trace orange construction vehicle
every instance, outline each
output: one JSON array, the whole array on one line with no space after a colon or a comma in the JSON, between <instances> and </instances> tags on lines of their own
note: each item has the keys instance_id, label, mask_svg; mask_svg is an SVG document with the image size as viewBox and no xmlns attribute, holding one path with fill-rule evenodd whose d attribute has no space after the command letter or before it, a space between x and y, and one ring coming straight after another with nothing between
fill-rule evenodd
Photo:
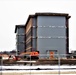
<instances>
[{"instance_id":1,"label":"orange construction vehicle","mask_svg":"<svg viewBox=\"0 0 76 75\"><path fill-rule=\"evenodd\" d=\"M24 57L28 59L39 59L39 51L34 51L30 52L24 52L19 55L19 56Z\"/></svg>"}]
</instances>

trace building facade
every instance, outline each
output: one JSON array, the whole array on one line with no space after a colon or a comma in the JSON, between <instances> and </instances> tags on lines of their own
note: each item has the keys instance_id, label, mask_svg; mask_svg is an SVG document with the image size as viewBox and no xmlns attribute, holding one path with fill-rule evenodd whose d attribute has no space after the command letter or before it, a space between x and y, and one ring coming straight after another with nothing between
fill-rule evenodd
<instances>
[{"instance_id":1,"label":"building facade","mask_svg":"<svg viewBox=\"0 0 76 75\"><path fill-rule=\"evenodd\" d=\"M25 26L23 25L16 25L15 29L16 37L16 44L17 54L21 54L20 53L25 51Z\"/></svg>"},{"instance_id":2,"label":"building facade","mask_svg":"<svg viewBox=\"0 0 76 75\"><path fill-rule=\"evenodd\" d=\"M68 24L70 16L68 14L62 13L37 13L34 15L29 15L29 16L26 23L23 28L22 30L24 30L25 37L24 42L25 40L25 50L26 52L35 51L39 51L41 55L42 54L46 54L52 52L50 51L54 51L54 53L67 54L69 53L69 28ZM20 51L22 50L21 48Z\"/></svg>"}]
</instances>

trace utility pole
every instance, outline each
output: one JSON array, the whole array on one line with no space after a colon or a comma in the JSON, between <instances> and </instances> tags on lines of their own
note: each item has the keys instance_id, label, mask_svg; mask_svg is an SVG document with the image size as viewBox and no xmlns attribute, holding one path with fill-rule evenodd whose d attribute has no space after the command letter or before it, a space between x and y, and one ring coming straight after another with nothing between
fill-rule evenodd
<instances>
[{"instance_id":1,"label":"utility pole","mask_svg":"<svg viewBox=\"0 0 76 75\"><path fill-rule=\"evenodd\" d=\"M1 74L0 75L2 75L2 67L3 63L2 56L0 56L0 63L1 69L0 67L1 71Z\"/></svg>"},{"instance_id":2,"label":"utility pole","mask_svg":"<svg viewBox=\"0 0 76 75\"><path fill-rule=\"evenodd\" d=\"M59 68L58 73L60 75L60 54L58 54L58 70Z\"/></svg>"}]
</instances>

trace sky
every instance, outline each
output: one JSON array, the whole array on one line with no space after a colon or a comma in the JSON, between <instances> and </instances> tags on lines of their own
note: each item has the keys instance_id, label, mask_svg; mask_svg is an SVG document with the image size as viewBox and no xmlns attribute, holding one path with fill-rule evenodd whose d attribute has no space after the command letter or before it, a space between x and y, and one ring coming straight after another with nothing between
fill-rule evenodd
<instances>
[{"instance_id":1,"label":"sky","mask_svg":"<svg viewBox=\"0 0 76 75\"><path fill-rule=\"evenodd\" d=\"M30 14L35 14L37 12L48 12L63 13L68 13L71 17L69 20L69 49L70 51L75 50L76 50L76 33L75 35L76 29L76 0L0 0L0 51L10 51L14 49L16 49L16 34L14 33L15 29L15 25L24 24L25 24L27 19Z\"/></svg>"}]
</instances>

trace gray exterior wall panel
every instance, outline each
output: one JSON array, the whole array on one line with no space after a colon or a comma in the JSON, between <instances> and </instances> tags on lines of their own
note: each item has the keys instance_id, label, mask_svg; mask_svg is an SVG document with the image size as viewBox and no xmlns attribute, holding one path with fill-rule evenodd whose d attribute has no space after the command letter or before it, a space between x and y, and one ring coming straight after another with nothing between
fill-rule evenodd
<instances>
[{"instance_id":1,"label":"gray exterior wall panel","mask_svg":"<svg viewBox=\"0 0 76 75\"><path fill-rule=\"evenodd\" d=\"M65 39L47 39L39 38L38 41L38 50L39 50L41 54L46 54L46 51L49 50L57 50L60 51L58 52L62 54L67 52L65 50L66 48L66 44L63 44L67 42L66 41Z\"/></svg>"},{"instance_id":2,"label":"gray exterior wall panel","mask_svg":"<svg viewBox=\"0 0 76 75\"><path fill-rule=\"evenodd\" d=\"M18 28L17 31L17 51L18 49L19 53L24 52L25 48L25 37L24 32L25 34L25 29L23 28Z\"/></svg>"},{"instance_id":3,"label":"gray exterior wall panel","mask_svg":"<svg viewBox=\"0 0 76 75\"><path fill-rule=\"evenodd\" d=\"M38 26L64 26L66 21L65 17L57 16L38 16L37 20Z\"/></svg>"},{"instance_id":4,"label":"gray exterior wall panel","mask_svg":"<svg viewBox=\"0 0 76 75\"><path fill-rule=\"evenodd\" d=\"M38 36L66 36L66 29L64 28L57 28L47 27L43 28L45 27L39 27L38 30Z\"/></svg>"},{"instance_id":5,"label":"gray exterior wall panel","mask_svg":"<svg viewBox=\"0 0 76 75\"><path fill-rule=\"evenodd\" d=\"M18 34L22 34L26 31L25 30L24 28L18 28Z\"/></svg>"},{"instance_id":6,"label":"gray exterior wall panel","mask_svg":"<svg viewBox=\"0 0 76 75\"><path fill-rule=\"evenodd\" d=\"M38 25L37 34L38 37L37 42L37 48L40 52L42 54L46 54L46 51L49 50L58 50L60 54L66 54L66 26L65 28L66 24L66 18L65 17L57 16L38 16L37 21L37 27ZM50 39L49 37L50 35ZM60 27L61 26L63 27Z\"/></svg>"}]
</instances>

